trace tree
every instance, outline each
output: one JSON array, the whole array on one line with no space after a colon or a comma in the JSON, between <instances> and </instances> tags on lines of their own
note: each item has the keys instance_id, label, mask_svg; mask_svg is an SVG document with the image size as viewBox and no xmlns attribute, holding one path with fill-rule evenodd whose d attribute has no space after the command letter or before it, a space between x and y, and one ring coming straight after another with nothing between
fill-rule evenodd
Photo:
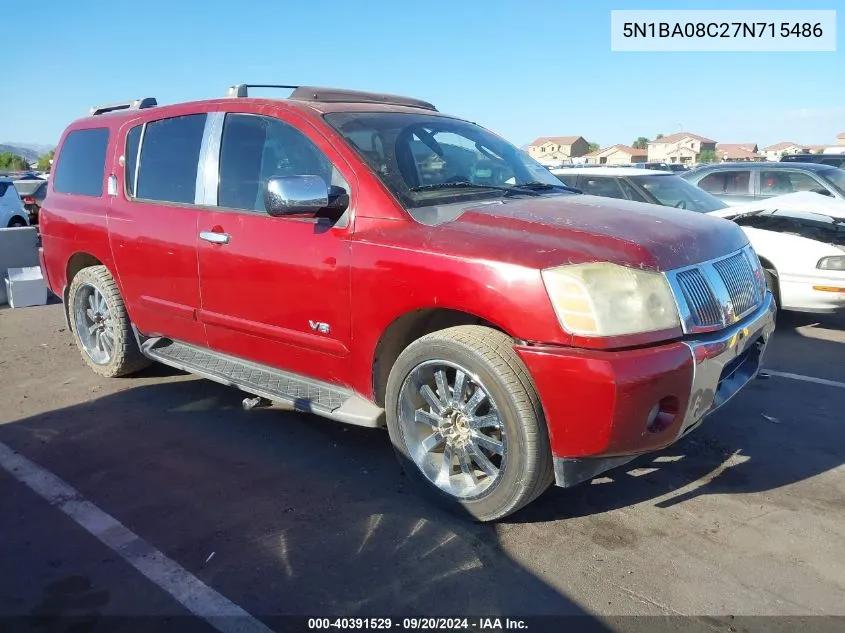
<instances>
[{"instance_id":1,"label":"tree","mask_svg":"<svg viewBox=\"0 0 845 633\"><path fill-rule=\"evenodd\" d=\"M588 152L592 152L596 151L600 149L600 145L596 143L589 143L588 146Z\"/></svg>"},{"instance_id":2,"label":"tree","mask_svg":"<svg viewBox=\"0 0 845 633\"><path fill-rule=\"evenodd\" d=\"M40 171L44 171L49 172L51 168L51 163L55 153L55 150L51 150L50 152L39 157L37 165L37 169Z\"/></svg>"},{"instance_id":3,"label":"tree","mask_svg":"<svg viewBox=\"0 0 845 633\"><path fill-rule=\"evenodd\" d=\"M10 152L0 153L0 169L3 169L15 171L29 170L29 162L24 158Z\"/></svg>"},{"instance_id":4,"label":"tree","mask_svg":"<svg viewBox=\"0 0 845 633\"><path fill-rule=\"evenodd\" d=\"M716 162L717 159L715 150L704 150L695 156L698 163L709 163Z\"/></svg>"},{"instance_id":5,"label":"tree","mask_svg":"<svg viewBox=\"0 0 845 633\"><path fill-rule=\"evenodd\" d=\"M640 136L633 142L632 147L636 149L647 149L649 141L647 137ZM663 136L662 135L658 135L657 139Z\"/></svg>"}]
</instances>

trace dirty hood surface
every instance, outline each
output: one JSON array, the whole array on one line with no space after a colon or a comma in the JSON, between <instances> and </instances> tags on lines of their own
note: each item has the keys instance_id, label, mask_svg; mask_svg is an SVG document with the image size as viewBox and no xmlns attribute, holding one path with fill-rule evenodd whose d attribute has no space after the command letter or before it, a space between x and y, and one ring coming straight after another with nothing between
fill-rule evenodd
<instances>
[{"instance_id":1,"label":"dirty hood surface","mask_svg":"<svg viewBox=\"0 0 845 633\"><path fill-rule=\"evenodd\" d=\"M517 259L523 264L544 267L565 263L579 263L593 261L610 261L634 267L657 270L668 270L698 263L738 250L748 243L744 232L731 221L695 212L630 201L575 194L510 200L494 203L481 203L464 207L462 214L437 226L438 241L447 240L452 249L462 243L466 249L493 252L499 257Z\"/></svg>"}]
</instances>

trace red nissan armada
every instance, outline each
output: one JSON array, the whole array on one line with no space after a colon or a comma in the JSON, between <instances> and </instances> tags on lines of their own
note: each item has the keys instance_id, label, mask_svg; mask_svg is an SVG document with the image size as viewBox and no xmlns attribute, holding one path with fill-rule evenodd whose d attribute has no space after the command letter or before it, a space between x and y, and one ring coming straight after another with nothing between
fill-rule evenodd
<instances>
[{"instance_id":1,"label":"red nissan armada","mask_svg":"<svg viewBox=\"0 0 845 633\"><path fill-rule=\"evenodd\" d=\"M572 486L643 454L673 444L755 378L774 327L775 308L758 259L738 225L694 212L580 194L566 186L518 148L476 124L440 113L430 102L400 96L313 87L259 86L293 89L287 99L251 98L251 85L232 86L225 98L163 106L150 98L95 108L63 133L40 217L43 267L51 290L64 300L68 324L87 364L103 377L131 374L155 360L243 390L257 402L275 401L342 422L370 427L386 426L397 455L410 476L437 499L482 521L511 514L540 495L549 485Z\"/></svg>"}]
</instances>

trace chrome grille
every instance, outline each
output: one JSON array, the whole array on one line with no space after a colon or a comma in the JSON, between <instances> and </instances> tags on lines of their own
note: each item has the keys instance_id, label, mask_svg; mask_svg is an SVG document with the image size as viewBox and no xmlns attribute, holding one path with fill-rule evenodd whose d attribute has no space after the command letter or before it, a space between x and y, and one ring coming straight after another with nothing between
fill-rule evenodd
<instances>
[{"instance_id":1,"label":"chrome grille","mask_svg":"<svg viewBox=\"0 0 845 633\"><path fill-rule=\"evenodd\" d=\"M754 252L749 245L741 251L726 257L667 273L667 277L673 290L680 310L684 331L689 333L712 331L733 324L761 305L766 295L762 269Z\"/></svg>"},{"instance_id":2,"label":"chrome grille","mask_svg":"<svg viewBox=\"0 0 845 633\"><path fill-rule=\"evenodd\" d=\"M722 324L722 313L718 304L703 273L697 268L693 268L678 273L676 278L692 315L695 325L700 327L718 325Z\"/></svg>"},{"instance_id":3,"label":"chrome grille","mask_svg":"<svg viewBox=\"0 0 845 633\"><path fill-rule=\"evenodd\" d=\"M756 280L749 263L744 254L740 252L734 256L712 263L727 288L734 314L738 316L746 313L758 305L758 300L756 288Z\"/></svg>"}]
</instances>

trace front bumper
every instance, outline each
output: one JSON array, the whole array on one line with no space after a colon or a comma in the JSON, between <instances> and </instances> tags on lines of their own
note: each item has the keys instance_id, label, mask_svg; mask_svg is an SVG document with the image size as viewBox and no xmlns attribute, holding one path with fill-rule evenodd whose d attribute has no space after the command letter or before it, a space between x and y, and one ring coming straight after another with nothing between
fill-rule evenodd
<instances>
[{"instance_id":1,"label":"front bumper","mask_svg":"<svg viewBox=\"0 0 845 633\"><path fill-rule=\"evenodd\" d=\"M719 409L755 377L760 369L764 353L775 327L775 303L768 292L765 300L758 310L730 328L691 339L643 349L609 352L523 346L515 348L533 376L544 409L550 435L557 485L568 487L590 479L602 472L631 460L638 456L670 445L698 426L706 416Z\"/></svg>"}]
</instances>

